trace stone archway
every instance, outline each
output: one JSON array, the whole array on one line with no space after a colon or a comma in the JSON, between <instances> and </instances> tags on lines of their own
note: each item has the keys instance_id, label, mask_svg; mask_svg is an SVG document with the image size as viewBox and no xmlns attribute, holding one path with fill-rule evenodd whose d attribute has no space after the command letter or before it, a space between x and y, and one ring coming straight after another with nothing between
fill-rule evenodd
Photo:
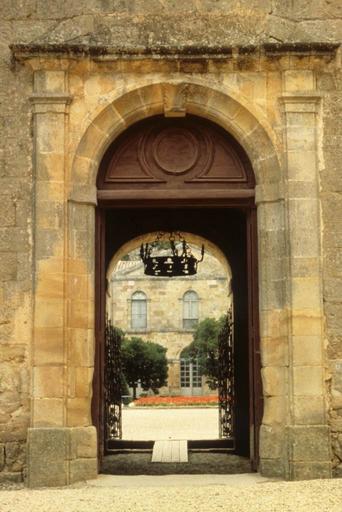
<instances>
[{"instance_id":1,"label":"stone archway","mask_svg":"<svg viewBox=\"0 0 342 512\"><path fill-rule=\"evenodd\" d=\"M263 185L269 183L274 185L281 183L280 152L281 144L262 112L254 107L243 98L236 98L235 92L224 89L214 89L201 81L189 82L175 80L167 82L154 83L129 90L120 91L110 104L97 114L82 135L72 162L70 177L70 197L84 196L88 191L89 201L94 200L95 184L99 165L107 147L116 137L135 122L161 113L168 117L182 117L188 113L211 120L223 128L241 143L252 163L257 184Z\"/></svg>"},{"instance_id":2,"label":"stone archway","mask_svg":"<svg viewBox=\"0 0 342 512\"><path fill-rule=\"evenodd\" d=\"M71 98L63 92L50 91L45 83L42 94L35 93L33 99L35 118L36 170L50 174L47 183L37 185L36 196L35 309L34 317L33 408L28 451L29 485L59 485L94 475L96 464L95 432L91 425L90 404L94 341L94 207L96 203L95 181L100 161L110 142L129 125L138 120L156 114L176 116L192 113L214 121L234 136L241 144L250 158L256 177L256 201L258 209L260 324L265 410L260 436L261 471L267 475L278 475L294 478L330 475L330 458L323 389L322 332L323 317L321 301L317 157L315 128L319 98L314 95L285 94L282 98L284 117L284 141L277 139L261 113L241 98L235 98L224 89L213 89L204 81L188 81L178 80L152 84L118 93L117 97L95 117L80 139L69 173L64 173L66 127L65 122ZM72 456L60 451L55 473L47 480L42 480L39 454L53 438L59 446L73 446ZM56 230L51 209L52 204L63 211L63 227ZM305 158L308 154L312 173L309 190L305 184ZM307 218L312 228L309 234L300 221ZM51 461L46 457L44 463L50 469ZM305 144L300 144L303 132L306 138ZM309 389L305 384L306 380L314 384ZM284 142L287 152L283 162ZM317 451L316 446L327 447ZM299 172L304 184L297 177Z\"/></svg>"}]
</instances>

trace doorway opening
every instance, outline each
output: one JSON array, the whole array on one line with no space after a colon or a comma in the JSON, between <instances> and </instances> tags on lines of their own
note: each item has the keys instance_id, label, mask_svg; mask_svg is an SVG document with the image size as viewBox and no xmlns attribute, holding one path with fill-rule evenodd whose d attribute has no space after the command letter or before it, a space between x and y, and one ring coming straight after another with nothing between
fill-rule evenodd
<instances>
[{"instance_id":1,"label":"doorway opening","mask_svg":"<svg viewBox=\"0 0 342 512\"><path fill-rule=\"evenodd\" d=\"M234 443L229 447L237 455L249 458L252 470L258 467L258 433L262 415L262 400L258 327L258 303L256 241L256 214L254 202L254 175L244 151L231 136L212 123L192 116L181 119L166 119L158 116L134 125L111 144L102 161L98 181L98 202L96 230L96 357L92 411L94 423L97 427L101 462L110 449L106 443L105 392L105 364L106 298L108 273L114 256L123 255L123 248L127 248L132 240L140 240L152 233L176 231L193 234L218 248L231 269L230 285L234 315L234 401L233 405ZM137 288L130 304L135 321L142 325L147 307L143 290ZM192 389L198 388L199 377L196 373L196 361L182 362L183 388L187 387L188 376L192 378ZM195 296L190 294L184 302L187 314L183 320L188 323L194 320ZM125 449L124 441L117 441L117 448ZM206 449L215 446L208 443Z\"/></svg>"},{"instance_id":2,"label":"doorway opening","mask_svg":"<svg viewBox=\"0 0 342 512\"><path fill-rule=\"evenodd\" d=\"M177 233L174 248L178 255L183 252L183 244L187 239L187 253L198 262L196 270L189 268L186 259L171 259L169 241L160 240L161 233L157 233L155 242L149 242L153 234L128 243L130 250L118 259L115 255L107 274L107 293L106 316L111 325L112 336L106 336L105 367L105 387L107 382L105 424L111 436L107 436L107 446L113 446L118 438L131 441L166 439L207 440L222 439L229 440L229 447L234 448L233 423L233 405L234 397L233 374L233 318L232 309L231 274L229 266L222 264L212 251L213 244L203 239L201 246L196 245L193 235ZM178 268L174 277L145 274L149 269L141 259L141 247L145 247L151 247L151 258L157 274L161 273L159 264L168 267L183 263L185 268ZM228 321L230 332L223 333L223 328ZM121 351L114 350L119 337ZM115 378L115 372L121 372L120 383ZM118 390L112 385L116 381Z\"/></svg>"}]
</instances>

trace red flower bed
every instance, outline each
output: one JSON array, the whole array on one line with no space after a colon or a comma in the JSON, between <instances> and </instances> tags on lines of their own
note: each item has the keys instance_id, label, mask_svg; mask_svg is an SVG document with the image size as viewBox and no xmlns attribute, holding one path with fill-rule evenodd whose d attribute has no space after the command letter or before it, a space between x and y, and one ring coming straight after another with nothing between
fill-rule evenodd
<instances>
[{"instance_id":1,"label":"red flower bed","mask_svg":"<svg viewBox=\"0 0 342 512\"><path fill-rule=\"evenodd\" d=\"M214 395L208 396L159 396L143 397L138 399L134 401L134 405L139 406L201 406L199 405L208 406L214 406L218 404L218 397Z\"/></svg>"}]
</instances>

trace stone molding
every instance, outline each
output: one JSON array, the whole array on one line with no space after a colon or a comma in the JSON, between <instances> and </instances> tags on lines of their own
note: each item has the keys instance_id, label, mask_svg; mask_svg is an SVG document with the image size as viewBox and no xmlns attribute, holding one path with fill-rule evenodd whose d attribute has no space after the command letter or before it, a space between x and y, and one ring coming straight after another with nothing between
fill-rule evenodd
<instances>
[{"instance_id":1,"label":"stone molding","mask_svg":"<svg viewBox=\"0 0 342 512\"><path fill-rule=\"evenodd\" d=\"M334 55L339 47L339 43L301 42L291 43L266 43L258 45L210 46L202 46L194 45L181 47L177 46L147 46L138 48L125 46L118 47L101 45L97 46L82 44L27 43L11 44L10 49L14 59L19 61L41 56L50 56L55 59L59 55L65 58L83 58L88 57L106 60L111 60L121 58L147 58L147 57L168 59L172 58L178 60L183 57L196 59L200 58L209 59L227 57L238 55L243 56L262 53L271 57L287 54L301 55Z\"/></svg>"},{"instance_id":2,"label":"stone molding","mask_svg":"<svg viewBox=\"0 0 342 512\"><path fill-rule=\"evenodd\" d=\"M34 94L30 97L30 101L33 106L33 110L35 114L55 112L58 113L65 113L66 109L71 103L73 99L71 95L67 94L40 94L36 93L38 94Z\"/></svg>"},{"instance_id":3,"label":"stone molding","mask_svg":"<svg viewBox=\"0 0 342 512\"><path fill-rule=\"evenodd\" d=\"M283 112L288 113L317 113L322 96L320 93L315 93L311 92L293 93L286 93L279 97L279 101L282 108Z\"/></svg>"}]
</instances>

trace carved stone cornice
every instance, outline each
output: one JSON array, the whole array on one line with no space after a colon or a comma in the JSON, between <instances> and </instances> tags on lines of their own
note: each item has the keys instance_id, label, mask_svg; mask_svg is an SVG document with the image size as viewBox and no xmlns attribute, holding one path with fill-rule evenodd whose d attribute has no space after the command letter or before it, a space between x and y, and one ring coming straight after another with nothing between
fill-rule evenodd
<instances>
[{"instance_id":1,"label":"carved stone cornice","mask_svg":"<svg viewBox=\"0 0 342 512\"><path fill-rule=\"evenodd\" d=\"M174 46L170 45L142 46L124 46L103 44L99 45L60 43L23 43L9 45L14 60L20 61L43 56L52 58L61 57L67 59L80 59L88 57L96 60L144 58L167 59L179 59L183 58L190 59L218 59L257 54L272 58L286 54L297 55L334 56L340 45L336 43L309 42L279 43L265 43L254 45L209 45L205 46L195 45Z\"/></svg>"},{"instance_id":2,"label":"carved stone cornice","mask_svg":"<svg viewBox=\"0 0 342 512\"><path fill-rule=\"evenodd\" d=\"M317 113L319 105L322 98L321 94L313 91L309 91L305 92L285 93L279 97L279 101L281 105L282 109L286 113L293 113L297 112L310 113Z\"/></svg>"},{"instance_id":3,"label":"carved stone cornice","mask_svg":"<svg viewBox=\"0 0 342 512\"><path fill-rule=\"evenodd\" d=\"M34 94L30 97L30 101L33 106L33 110L35 114L42 113L52 112L61 113L65 113L73 98L70 94L46 94L38 93Z\"/></svg>"}]
</instances>

